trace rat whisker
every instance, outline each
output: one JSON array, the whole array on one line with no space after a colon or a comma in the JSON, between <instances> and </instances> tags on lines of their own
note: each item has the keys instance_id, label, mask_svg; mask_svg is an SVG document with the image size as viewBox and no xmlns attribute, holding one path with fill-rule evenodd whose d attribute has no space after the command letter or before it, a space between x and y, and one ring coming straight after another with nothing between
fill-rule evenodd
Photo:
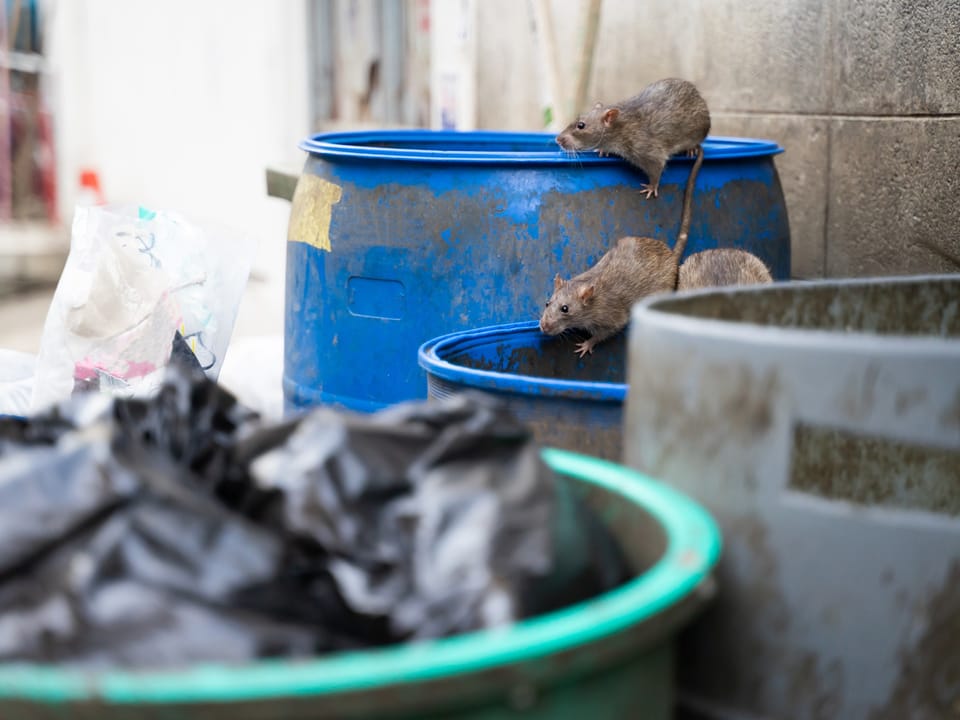
<instances>
[{"instance_id":1,"label":"rat whisker","mask_svg":"<svg viewBox=\"0 0 960 720\"><path fill-rule=\"evenodd\" d=\"M600 137L598 141L593 150L600 153L603 146L604 146L604 142L606 134L606 126L601 131Z\"/></svg>"},{"instance_id":2,"label":"rat whisker","mask_svg":"<svg viewBox=\"0 0 960 720\"><path fill-rule=\"evenodd\" d=\"M568 149L562 146L560 146L562 152L566 159L575 161L578 167L582 167L582 164L579 160L580 156L580 152L576 149Z\"/></svg>"}]
</instances>

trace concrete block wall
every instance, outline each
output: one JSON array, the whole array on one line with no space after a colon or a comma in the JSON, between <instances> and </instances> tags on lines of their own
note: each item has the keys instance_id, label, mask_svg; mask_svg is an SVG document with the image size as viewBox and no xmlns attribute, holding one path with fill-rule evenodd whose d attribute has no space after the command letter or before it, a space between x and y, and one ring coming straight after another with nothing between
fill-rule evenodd
<instances>
[{"instance_id":1,"label":"concrete block wall","mask_svg":"<svg viewBox=\"0 0 960 720\"><path fill-rule=\"evenodd\" d=\"M589 99L612 102L630 95L650 81L675 74L697 83L712 109L714 134L771 138L787 149L776 159L788 204L793 242L793 275L801 278L888 275L928 272L960 272L960 2L952 0L604 0ZM530 41L527 9L512 0L479 2L479 126L484 128L537 129L542 126L536 49ZM579 1L555 0L552 5L562 72L572 85L579 43Z\"/></svg>"}]
</instances>

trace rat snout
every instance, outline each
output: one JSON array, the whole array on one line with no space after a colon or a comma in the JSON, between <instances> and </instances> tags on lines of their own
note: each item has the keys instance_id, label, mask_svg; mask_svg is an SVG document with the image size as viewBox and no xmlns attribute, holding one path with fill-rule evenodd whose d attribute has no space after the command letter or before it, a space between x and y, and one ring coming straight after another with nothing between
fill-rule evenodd
<instances>
[{"instance_id":1,"label":"rat snout","mask_svg":"<svg viewBox=\"0 0 960 720\"><path fill-rule=\"evenodd\" d=\"M555 332L555 326L549 320L544 317L541 317L539 323L539 329L544 333L552 336Z\"/></svg>"},{"instance_id":2,"label":"rat snout","mask_svg":"<svg viewBox=\"0 0 960 720\"><path fill-rule=\"evenodd\" d=\"M556 136L555 140L558 145L564 150L570 151L572 148L568 147L569 140L565 136L561 134L561 135Z\"/></svg>"}]
</instances>

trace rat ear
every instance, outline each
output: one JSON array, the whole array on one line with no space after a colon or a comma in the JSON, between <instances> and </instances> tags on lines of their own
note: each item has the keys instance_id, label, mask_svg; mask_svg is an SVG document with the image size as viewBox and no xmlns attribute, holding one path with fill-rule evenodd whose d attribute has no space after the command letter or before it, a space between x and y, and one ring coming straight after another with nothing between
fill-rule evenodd
<instances>
[{"instance_id":1,"label":"rat ear","mask_svg":"<svg viewBox=\"0 0 960 720\"><path fill-rule=\"evenodd\" d=\"M603 122L606 126L610 126L619 116L619 110L616 108L610 108L604 112L603 117Z\"/></svg>"},{"instance_id":2,"label":"rat ear","mask_svg":"<svg viewBox=\"0 0 960 720\"><path fill-rule=\"evenodd\" d=\"M563 281L559 273L555 275L554 282L554 289L555 291L559 289L563 285Z\"/></svg>"},{"instance_id":3,"label":"rat ear","mask_svg":"<svg viewBox=\"0 0 960 720\"><path fill-rule=\"evenodd\" d=\"M586 285L582 286L578 289L578 295L579 299L583 302L587 302L593 297L594 293L594 285Z\"/></svg>"}]
</instances>

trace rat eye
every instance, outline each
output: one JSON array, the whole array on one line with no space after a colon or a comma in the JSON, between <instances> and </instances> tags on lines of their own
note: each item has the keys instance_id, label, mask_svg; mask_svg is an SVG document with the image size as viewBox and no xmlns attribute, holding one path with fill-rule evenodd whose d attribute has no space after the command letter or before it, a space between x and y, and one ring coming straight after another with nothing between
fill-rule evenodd
<instances>
[{"instance_id":1,"label":"rat eye","mask_svg":"<svg viewBox=\"0 0 960 720\"><path fill-rule=\"evenodd\" d=\"M579 130L583 130L585 127L585 123L582 121L578 121L575 127Z\"/></svg>"},{"instance_id":2,"label":"rat eye","mask_svg":"<svg viewBox=\"0 0 960 720\"><path fill-rule=\"evenodd\" d=\"M549 300L545 302L545 307L549 307L550 303L550 301Z\"/></svg>"},{"instance_id":3,"label":"rat eye","mask_svg":"<svg viewBox=\"0 0 960 720\"><path fill-rule=\"evenodd\" d=\"M568 309L569 311L568 305L562 305L560 309L562 313L568 313Z\"/></svg>"}]
</instances>

